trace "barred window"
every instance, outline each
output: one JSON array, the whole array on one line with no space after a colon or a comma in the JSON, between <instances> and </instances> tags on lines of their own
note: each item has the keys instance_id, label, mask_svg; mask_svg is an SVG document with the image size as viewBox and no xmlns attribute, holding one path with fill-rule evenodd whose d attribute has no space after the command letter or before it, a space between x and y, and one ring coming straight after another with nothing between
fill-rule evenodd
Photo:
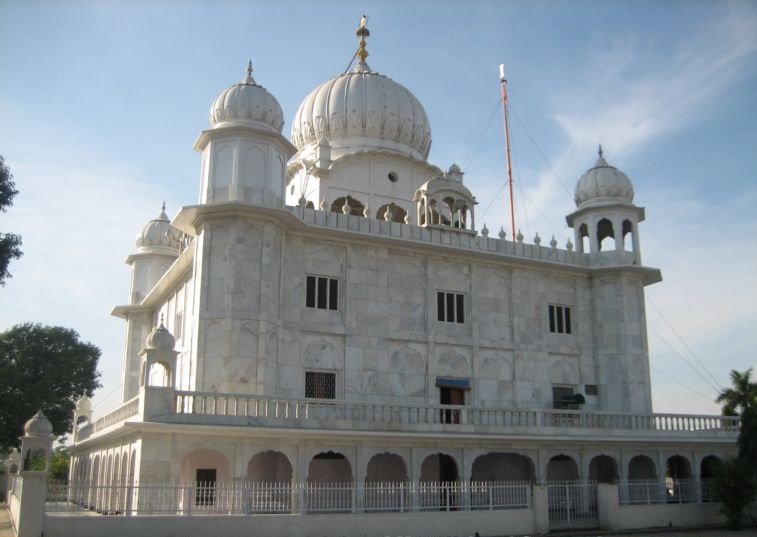
<instances>
[{"instance_id":1,"label":"barred window","mask_svg":"<svg viewBox=\"0 0 757 537\"><path fill-rule=\"evenodd\" d=\"M308 275L306 285L306 307L321 309L338 310L338 279L318 276L312 276Z\"/></svg>"},{"instance_id":2,"label":"barred window","mask_svg":"<svg viewBox=\"0 0 757 537\"><path fill-rule=\"evenodd\" d=\"M456 323L465 323L465 307L464 294L439 291L437 294L437 313L438 321Z\"/></svg>"},{"instance_id":3,"label":"barred window","mask_svg":"<svg viewBox=\"0 0 757 537\"><path fill-rule=\"evenodd\" d=\"M336 399L336 374L327 372L317 372L307 371L305 378L305 398L332 399Z\"/></svg>"},{"instance_id":4,"label":"barred window","mask_svg":"<svg viewBox=\"0 0 757 537\"><path fill-rule=\"evenodd\" d=\"M566 334L572 334L571 321L571 308L567 306L555 305L550 304L548 307L549 321L549 331L553 333Z\"/></svg>"}]
</instances>

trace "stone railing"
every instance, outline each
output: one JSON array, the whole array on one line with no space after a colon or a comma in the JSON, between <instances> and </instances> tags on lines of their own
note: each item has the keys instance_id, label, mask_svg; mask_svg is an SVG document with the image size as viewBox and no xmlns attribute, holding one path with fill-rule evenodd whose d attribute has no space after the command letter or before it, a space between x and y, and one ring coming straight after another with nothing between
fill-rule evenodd
<instances>
[{"instance_id":1,"label":"stone railing","mask_svg":"<svg viewBox=\"0 0 757 537\"><path fill-rule=\"evenodd\" d=\"M393 430L397 424L420 428L427 426L442 426L442 430L481 428L492 430L507 428L536 428L553 427L565 429L615 429L655 433L659 432L705 434L724 433L735 436L739 427L739 419L734 417L678 414L642 414L540 409L518 409L426 404L422 405L320 400L280 399L246 395L176 391L176 412L181 415L188 415L260 419L261 425L268 421L306 421L322 420L374 424L381 424Z\"/></svg>"},{"instance_id":2,"label":"stone railing","mask_svg":"<svg viewBox=\"0 0 757 537\"><path fill-rule=\"evenodd\" d=\"M135 397L121 406L100 418L94 422L86 425L80 428L76 436L76 440L81 441L107 428L120 423L133 416L137 415L139 411L139 397Z\"/></svg>"},{"instance_id":3,"label":"stone railing","mask_svg":"<svg viewBox=\"0 0 757 537\"><path fill-rule=\"evenodd\" d=\"M581 266L589 266L589 255L569 249L558 249L556 243L541 247L541 238L534 238L539 244L527 244L523 242L523 236L519 235L515 241L510 238L491 238L487 236L462 233L453 229L428 228L410 224L383 221L377 219L300 207L286 206L288 210L304 223L310 226L323 227L384 237L397 238L443 246L467 249L497 255L523 257L542 261Z\"/></svg>"}]
</instances>

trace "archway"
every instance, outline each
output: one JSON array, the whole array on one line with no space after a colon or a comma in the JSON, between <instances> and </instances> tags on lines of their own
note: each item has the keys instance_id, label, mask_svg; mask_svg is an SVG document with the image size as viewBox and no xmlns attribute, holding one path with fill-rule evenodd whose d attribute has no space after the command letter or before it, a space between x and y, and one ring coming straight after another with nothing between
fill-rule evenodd
<instances>
[{"instance_id":1,"label":"archway","mask_svg":"<svg viewBox=\"0 0 757 537\"><path fill-rule=\"evenodd\" d=\"M615 236L612 222L608 219L604 218L597 223L597 243L600 251L614 250L614 238Z\"/></svg>"},{"instance_id":2,"label":"archway","mask_svg":"<svg viewBox=\"0 0 757 537\"><path fill-rule=\"evenodd\" d=\"M617 463L612 457L605 455L600 455L593 458L590 463L589 470L589 480L599 483L613 483L617 481L618 477Z\"/></svg>"},{"instance_id":3,"label":"archway","mask_svg":"<svg viewBox=\"0 0 757 537\"><path fill-rule=\"evenodd\" d=\"M637 455L630 460L628 468L628 480L657 480L657 475L656 466L653 460L647 456L643 455Z\"/></svg>"},{"instance_id":4,"label":"archway","mask_svg":"<svg viewBox=\"0 0 757 537\"><path fill-rule=\"evenodd\" d=\"M286 455L277 451L270 450L256 454L249 460L247 468L247 479L250 483L249 502L249 512L263 513L278 512L287 512L291 510L291 482L293 473L291 464Z\"/></svg>"},{"instance_id":5,"label":"archway","mask_svg":"<svg viewBox=\"0 0 757 537\"><path fill-rule=\"evenodd\" d=\"M625 251L633 251L633 224L627 219L622 222L622 227L623 247Z\"/></svg>"},{"instance_id":6,"label":"archway","mask_svg":"<svg viewBox=\"0 0 757 537\"><path fill-rule=\"evenodd\" d=\"M680 455L675 455L668 458L666 463L665 482L669 502L679 503L693 501L695 489L693 485L691 466L687 458Z\"/></svg>"},{"instance_id":7,"label":"archway","mask_svg":"<svg viewBox=\"0 0 757 537\"><path fill-rule=\"evenodd\" d=\"M343 210L346 200L350 210L348 214L356 216L362 216L365 208L363 203L349 195L348 196L335 199L331 206L330 211L336 213L343 213Z\"/></svg>"},{"instance_id":8,"label":"archway","mask_svg":"<svg viewBox=\"0 0 757 537\"><path fill-rule=\"evenodd\" d=\"M690 479L692 476L691 467L687 458L680 455L675 455L668 458L666 465L666 477L674 479Z\"/></svg>"},{"instance_id":9,"label":"archway","mask_svg":"<svg viewBox=\"0 0 757 537\"><path fill-rule=\"evenodd\" d=\"M419 502L422 508L431 509L450 510L456 508L458 500L458 469L456 461L452 456L442 453L426 456L422 464L419 491Z\"/></svg>"},{"instance_id":10,"label":"archway","mask_svg":"<svg viewBox=\"0 0 757 537\"><path fill-rule=\"evenodd\" d=\"M474 461L471 473L471 482L502 481L535 481L535 468L533 462L529 457L515 453L507 453L493 452L477 457Z\"/></svg>"},{"instance_id":11,"label":"archway","mask_svg":"<svg viewBox=\"0 0 757 537\"><path fill-rule=\"evenodd\" d=\"M337 452L329 451L319 453L312 458L309 465L305 498L306 508L310 512L342 510L347 511L351 509L353 480L350 462L343 454Z\"/></svg>"},{"instance_id":12,"label":"archway","mask_svg":"<svg viewBox=\"0 0 757 537\"><path fill-rule=\"evenodd\" d=\"M408 479L405 461L400 455L386 452L374 456L369 460L366 471L364 505L365 511L402 511L410 506L409 490L405 485Z\"/></svg>"},{"instance_id":13,"label":"archway","mask_svg":"<svg viewBox=\"0 0 757 537\"><path fill-rule=\"evenodd\" d=\"M572 457L562 454L551 457L547 466L547 472L546 477L547 481L575 481L579 479L578 465Z\"/></svg>"},{"instance_id":14,"label":"archway","mask_svg":"<svg viewBox=\"0 0 757 537\"><path fill-rule=\"evenodd\" d=\"M717 501L714 488L715 479L723 460L713 455L708 455L702 459L700 466L700 474L701 496L702 502L710 502Z\"/></svg>"},{"instance_id":15,"label":"archway","mask_svg":"<svg viewBox=\"0 0 757 537\"><path fill-rule=\"evenodd\" d=\"M199 508L215 506L218 500L216 496L216 486L218 482L227 482L230 478L229 465L225 456L215 450L201 449L190 452L183 458L181 466L181 475L184 482L195 483L194 505Z\"/></svg>"},{"instance_id":16,"label":"archway","mask_svg":"<svg viewBox=\"0 0 757 537\"><path fill-rule=\"evenodd\" d=\"M589 253L591 249L590 244L589 233L587 224L585 222L579 226L578 233L578 244L577 246L580 253Z\"/></svg>"},{"instance_id":17,"label":"archway","mask_svg":"<svg viewBox=\"0 0 757 537\"><path fill-rule=\"evenodd\" d=\"M400 223L404 223L407 212L405 209L393 203L380 206L376 214L376 218L380 220L386 220L386 213L388 207L391 213L390 221Z\"/></svg>"}]
</instances>

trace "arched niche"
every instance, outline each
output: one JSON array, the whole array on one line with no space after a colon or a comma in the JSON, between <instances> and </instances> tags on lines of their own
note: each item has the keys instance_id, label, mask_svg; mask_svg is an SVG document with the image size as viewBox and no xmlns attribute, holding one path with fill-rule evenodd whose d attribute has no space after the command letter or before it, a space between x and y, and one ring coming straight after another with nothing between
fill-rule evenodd
<instances>
[{"instance_id":1,"label":"arched niche","mask_svg":"<svg viewBox=\"0 0 757 537\"><path fill-rule=\"evenodd\" d=\"M291 482L293 473L292 466L287 456L283 453L278 451L269 450L255 454L249 461L247 468L247 480L255 482L286 483Z\"/></svg>"},{"instance_id":2,"label":"arched niche","mask_svg":"<svg viewBox=\"0 0 757 537\"><path fill-rule=\"evenodd\" d=\"M507 453L494 452L479 456L475 459L472 466L471 477L471 482L502 481L535 481L535 466L532 460L527 456L515 453Z\"/></svg>"},{"instance_id":3,"label":"arched niche","mask_svg":"<svg viewBox=\"0 0 757 537\"><path fill-rule=\"evenodd\" d=\"M406 463L400 455L394 453L384 452L373 456L368 462L365 481L367 483L400 483L408 480Z\"/></svg>"},{"instance_id":4,"label":"arched niche","mask_svg":"<svg viewBox=\"0 0 757 537\"><path fill-rule=\"evenodd\" d=\"M636 455L629 461L628 470L628 480L652 480L657 479L657 475L656 466L653 460L649 457L645 455Z\"/></svg>"},{"instance_id":5,"label":"arched niche","mask_svg":"<svg viewBox=\"0 0 757 537\"><path fill-rule=\"evenodd\" d=\"M355 216L362 216L365 208L364 204L360 201L348 195L349 196L336 198L331 205L330 211L336 213L342 214L346 200L349 207L349 214Z\"/></svg>"},{"instance_id":6,"label":"arched niche","mask_svg":"<svg viewBox=\"0 0 757 537\"><path fill-rule=\"evenodd\" d=\"M607 455L599 455L592 458L589 467L589 480L598 482L599 483L615 483L618 479L618 465L614 458Z\"/></svg>"},{"instance_id":7,"label":"arched niche","mask_svg":"<svg viewBox=\"0 0 757 537\"><path fill-rule=\"evenodd\" d=\"M546 477L547 481L574 481L579 479L579 472L577 463L572 457L562 454L552 456L548 462Z\"/></svg>"}]
</instances>

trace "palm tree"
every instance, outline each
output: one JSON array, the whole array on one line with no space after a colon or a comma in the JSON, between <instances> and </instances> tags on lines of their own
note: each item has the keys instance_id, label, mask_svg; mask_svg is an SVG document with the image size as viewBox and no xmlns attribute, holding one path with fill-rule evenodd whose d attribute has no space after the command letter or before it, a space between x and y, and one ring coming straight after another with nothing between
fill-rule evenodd
<instances>
[{"instance_id":1,"label":"palm tree","mask_svg":"<svg viewBox=\"0 0 757 537\"><path fill-rule=\"evenodd\" d=\"M731 371L730 375L733 388L724 389L717 398L716 402L722 404L722 414L726 416L743 416L745 412L749 410L754 411L757 409L757 383L749 381L752 372L752 368L748 368L745 372L741 373L735 370Z\"/></svg>"}]
</instances>

